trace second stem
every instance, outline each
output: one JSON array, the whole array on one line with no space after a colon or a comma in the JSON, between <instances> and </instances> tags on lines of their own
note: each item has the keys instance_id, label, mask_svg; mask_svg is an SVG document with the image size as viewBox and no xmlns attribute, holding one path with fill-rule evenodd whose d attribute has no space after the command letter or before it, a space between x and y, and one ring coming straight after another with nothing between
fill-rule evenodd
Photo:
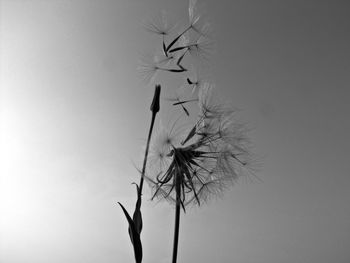
<instances>
[{"instance_id":1,"label":"second stem","mask_svg":"<svg viewBox=\"0 0 350 263\"><path fill-rule=\"evenodd\" d=\"M179 234L180 216L180 208L181 210L180 204L181 202L180 197L181 191L180 178L180 174L177 173L175 176L175 181L176 195L175 214L175 221L174 234L173 253L172 263L176 263L177 259L178 243Z\"/></svg>"}]
</instances>

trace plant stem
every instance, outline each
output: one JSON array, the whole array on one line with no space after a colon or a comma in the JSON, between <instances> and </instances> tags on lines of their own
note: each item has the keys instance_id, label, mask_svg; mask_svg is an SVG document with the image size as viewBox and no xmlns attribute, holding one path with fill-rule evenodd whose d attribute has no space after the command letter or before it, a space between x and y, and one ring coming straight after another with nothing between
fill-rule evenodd
<instances>
[{"instance_id":1,"label":"plant stem","mask_svg":"<svg viewBox=\"0 0 350 263\"><path fill-rule=\"evenodd\" d=\"M150 142L151 137L153 129L155 119L157 112L153 112L148 136L145 153L142 170L141 173L141 177L139 186L139 190L138 194L140 198L141 195L143 186L144 178L146 167L148 155Z\"/></svg>"},{"instance_id":2,"label":"plant stem","mask_svg":"<svg viewBox=\"0 0 350 263\"><path fill-rule=\"evenodd\" d=\"M138 195L138 199L141 199L143 185L146 167L149 149L150 142L154 124L155 118L158 112L159 112L160 106L159 102L160 98L161 87L160 85L156 85L153 100L150 109L152 112L152 117L146 146L145 153L142 170L141 173L141 177L139 187Z\"/></svg>"},{"instance_id":3,"label":"plant stem","mask_svg":"<svg viewBox=\"0 0 350 263\"><path fill-rule=\"evenodd\" d=\"M180 201L181 203L180 196L180 190L181 192L180 184L179 180L180 182L179 174L176 174L175 179L176 191L176 195L175 214L175 220L174 235L173 252L172 263L176 263L177 259L178 243L179 234L180 216Z\"/></svg>"}]
</instances>

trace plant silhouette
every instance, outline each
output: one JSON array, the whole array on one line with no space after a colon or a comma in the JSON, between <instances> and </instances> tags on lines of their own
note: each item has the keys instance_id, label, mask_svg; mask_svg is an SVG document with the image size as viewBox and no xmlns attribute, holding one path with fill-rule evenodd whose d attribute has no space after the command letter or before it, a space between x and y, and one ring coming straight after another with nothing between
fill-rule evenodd
<instances>
[{"instance_id":1,"label":"plant silhouette","mask_svg":"<svg viewBox=\"0 0 350 263\"><path fill-rule=\"evenodd\" d=\"M152 190L152 199L165 200L175 206L175 216L173 250L172 262L176 263L177 259L181 209L185 212L188 205L200 205L208 201L211 197L221 195L225 189L233 185L239 177L252 173L253 156L247 135L248 129L237 117L237 110L229 104L221 102L216 95L214 84L199 76L196 67L200 67L202 62L207 64L213 51L214 42L212 38L210 26L198 11L196 0L190 0L188 11L188 24L175 32L175 26L167 22L167 18L165 12L145 25L146 30L161 37L160 55L148 56L142 58L138 69L146 83L155 82L157 72L166 72L182 76L184 80L175 97L168 99L176 111L180 109L181 115L169 128L161 125L155 129L157 134L151 139L155 117L159 109L160 85L156 85L154 99L151 107L152 117L141 175L140 182L137 186L137 200L133 219L119 202L129 223L129 235L134 248L135 259L137 263L142 261L142 247L140 235L142 229L141 202L143 183L146 179ZM192 123L187 125L192 118ZM149 158L149 166L146 165Z\"/></svg>"}]
</instances>

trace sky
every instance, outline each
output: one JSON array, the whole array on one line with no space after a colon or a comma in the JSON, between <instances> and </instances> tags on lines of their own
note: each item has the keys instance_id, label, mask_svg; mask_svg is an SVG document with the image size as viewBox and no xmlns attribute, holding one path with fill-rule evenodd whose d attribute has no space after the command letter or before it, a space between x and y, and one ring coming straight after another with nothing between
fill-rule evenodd
<instances>
[{"instance_id":1,"label":"sky","mask_svg":"<svg viewBox=\"0 0 350 263\"><path fill-rule=\"evenodd\" d=\"M135 262L127 230L127 223L117 201L122 203L131 212L135 202L135 186L130 183L140 180L135 166L140 168L151 114L149 109L154 87L141 81L137 69L140 57L146 52L151 52L161 44L160 39L144 30L142 23L165 10L172 20L187 21L188 1L152 0L47 0L1 0L0 5L0 208L0 263L49 263ZM345 1L262 1L198 0L214 30L216 49L210 60L209 72L218 94L241 109L242 119L252 127L251 139L263 165L257 173L257 179L241 179L221 197L198 208L189 209L181 218L178 262L303 263L350 262L350 180L349 176L350 92L350 33L349 3ZM145 263L170 262L172 249L174 208L165 202L151 202L149 187L145 184L142 210L144 223L142 238ZM162 98L170 96L176 88L175 82L161 76L157 81L162 84ZM170 116L161 111L160 118L165 124ZM167 109L167 100L161 100L162 108Z\"/></svg>"}]
</instances>

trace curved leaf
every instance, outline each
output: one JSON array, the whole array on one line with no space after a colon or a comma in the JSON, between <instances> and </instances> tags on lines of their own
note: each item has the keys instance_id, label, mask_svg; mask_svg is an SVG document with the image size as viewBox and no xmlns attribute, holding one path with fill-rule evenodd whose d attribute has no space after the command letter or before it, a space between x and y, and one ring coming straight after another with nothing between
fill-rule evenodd
<instances>
[{"instance_id":1,"label":"curved leaf","mask_svg":"<svg viewBox=\"0 0 350 263\"><path fill-rule=\"evenodd\" d=\"M118 203L121 207L126 217L129 224L129 228L128 229L130 238L133 245L134 250L134 254L136 263L141 263L142 261L142 246L139 233L137 231L134 222L131 218L127 211L124 207L119 201Z\"/></svg>"}]
</instances>

